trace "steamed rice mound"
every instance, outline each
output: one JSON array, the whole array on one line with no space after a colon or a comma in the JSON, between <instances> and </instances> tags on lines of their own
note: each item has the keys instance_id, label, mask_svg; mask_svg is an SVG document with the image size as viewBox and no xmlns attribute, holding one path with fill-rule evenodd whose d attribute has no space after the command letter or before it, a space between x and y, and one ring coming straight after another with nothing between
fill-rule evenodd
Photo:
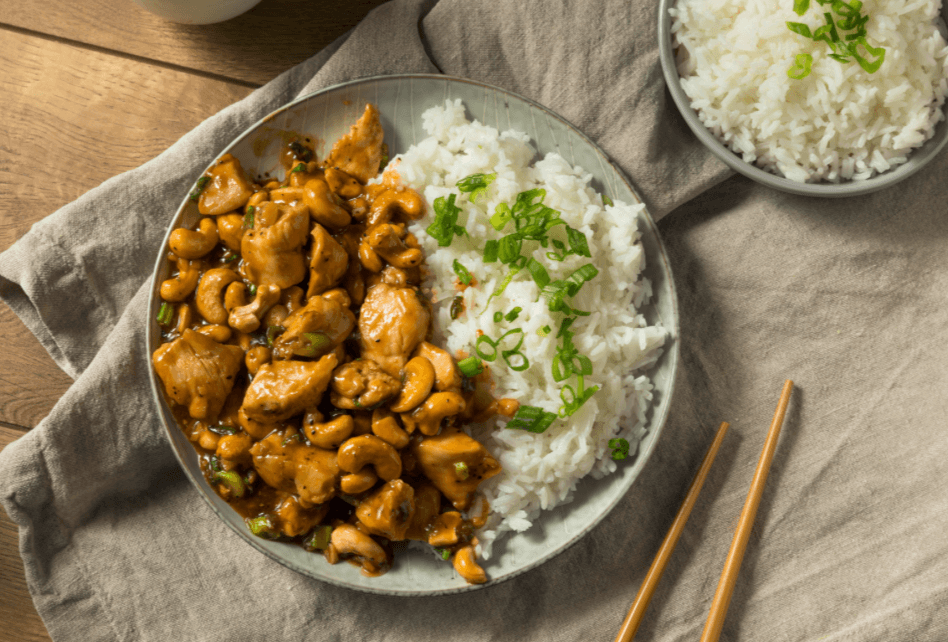
<instances>
[{"instance_id":1,"label":"steamed rice mound","mask_svg":"<svg viewBox=\"0 0 948 642\"><path fill-rule=\"evenodd\" d=\"M475 173L498 175L485 197L472 206L465 195L456 201L462 209L458 222L470 235L455 237L449 247L440 247L424 230L431 222L430 215L410 228L422 245L433 277L425 286L436 306L435 327L453 354L472 354L479 331L496 338L515 326L524 329L523 350L532 365L522 373L511 370L499 359L490 365L495 398L508 397L555 413L561 406L560 389L564 382L554 382L550 367L557 350L556 332L564 315L550 312L526 269L513 279L501 297L489 298L510 270L505 264L483 262L484 241L504 235L490 227L489 216L500 202L512 203L519 192L542 186L546 191L545 204L560 212L562 220L586 235L593 258L571 256L561 263L541 259L553 279L563 278L590 260L597 266L600 275L586 283L570 304L592 314L573 323L575 346L593 362L593 375L586 377L586 387L598 385L602 388L571 417L557 420L543 435L505 428L494 421L472 430L504 467L501 474L480 486L492 508L488 525L478 533L481 556L489 559L493 541L501 532L527 530L539 513L569 500L577 482L589 473L598 478L617 469L607 442L617 436L629 440L631 454L643 435L653 387L643 372L658 359L667 333L663 328L649 325L639 311L651 295L651 284L640 275L646 264L637 223L644 205L620 203L604 207L601 196L590 187L591 176L552 153L531 165L536 154L525 133L495 129L467 119L461 101L448 102L423 114L423 127L430 136L392 161L403 182L423 193L430 206L439 197L458 192L456 181ZM463 291L465 313L453 321L448 308L458 292L452 265L457 259L478 281ZM515 305L524 308L516 322L493 323L494 312L508 313ZM539 242L525 242L523 253L541 260ZM538 333L545 325L553 329L549 334Z\"/></svg>"},{"instance_id":2,"label":"steamed rice mound","mask_svg":"<svg viewBox=\"0 0 948 642\"><path fill-rule=\"evenodd\" d=\"M679 0L670 11L682 87L703 124L735 153L767 170L799 182L863 180L904 163L911 152L933 136L935 125L945 117L942 108L948 88L948 45L934 22L941 8L941 0L866 0L861 11L870 17L866 27L871 45L886 48L885 61L875 73L869 75L855 61L844 65L828 57L829 47L789 31L786 22L805 22L813 31L823 23L822 12L830 10L814 3L804 17L795 15L792 0ZM797 54L813 56L812 71L807 77L795 81L786 75Z\"/></svg>"}]
</instances>

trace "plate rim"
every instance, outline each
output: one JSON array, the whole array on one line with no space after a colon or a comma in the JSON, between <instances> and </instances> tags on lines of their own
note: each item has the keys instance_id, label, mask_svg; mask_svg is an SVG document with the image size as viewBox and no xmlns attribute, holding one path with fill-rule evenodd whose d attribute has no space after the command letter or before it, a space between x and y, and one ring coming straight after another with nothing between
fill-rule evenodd
<instances>
[{"instance_id":1,"label":"plate rim","mask_svg":"<svg viewBox=\"0 0 948 642\"><path fill-rule=\"evenodd\" d=\"M365 593L395 597L423 597L456 594L495 586L535 569L569 549L601 523L627 494L640 475L642 470L628 480L600 514L556 548L547 552L532 562L482 584L465 584L455 587L426 590L394 590L349 583L339 578L318 575L262 546L258 539L245 529L239 529L223 516L199 480L192 473L170 432L172 428L181 430L175 421L171 426L166 416L167 404L152 362L151 347L156 334L155 312L160 304L159 275L164 264L170 235L189 202L190 185L169 222L149 279L150 287L143 349L148 368L152 396L165 437L185 475L217 517L244 542L281 565L309 578L347 589ZM368 76L334 84L299 97L271 111L247 127L214 155L204 171L212 167L220 156L227 153L260 127L286 111L317 96L372 82L420 79L472 85L513 97L558 120L583 140L593 149L644 206L645 201L626 174L595 142L568 120L544 105L510 90L472 79L433 73L407 73ZM646 205L641 217L657 247L658 256L646 256L646 271L654 260L659 263L671 295L672 328L667 328L668 334L661 359L669 359L668 389L663 391L664 400L650 406L649 410L654 413L650 430L656 436L642 449L640 440L635 459L643 458L642 469L646 466L656 447L667 422L676 386L677 373L680 362L680 320L677 290L667 250L656 223ZM588 475L577 482L587 481ZM188 455L194 455L193 447Z\"/></svg>"}]
</instances>

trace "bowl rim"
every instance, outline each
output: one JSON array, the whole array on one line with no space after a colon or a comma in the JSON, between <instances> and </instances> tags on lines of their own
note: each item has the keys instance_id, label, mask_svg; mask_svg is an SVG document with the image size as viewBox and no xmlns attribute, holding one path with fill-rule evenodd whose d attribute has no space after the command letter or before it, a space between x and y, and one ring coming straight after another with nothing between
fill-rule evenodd
<instances>
[{"instance_id":1,"label":"bowl rim","mask_svg":"<svg viewBox=\"0 0 948 642\"><path fill-rule=\"evenodd\" d=\"M942 107L943 118L936 124L933 135L919 147L912 150L906 162L892 169L865 180L850 180L838 183L801 183L771 173L745 161L723 143L703 125L681 85L672 46L671 19L669 10L677 0L659 0L658 11L658 42L660 62L666 85L674 102L689 128L706 147L733 170L760 183L781 191L799 195L829 198L841 198L868 194L891 186L915 174L931 161L948 143L948 99Z\"/></svg>"},{"instance_id":2,"label":"bowl rim","mask_svg":"<svg viewBox=\"0 0 948 642\"><path fill-rule=\"evenodd\" d=\"M159 291L161 269L166 262L166 252L171 234L189 202L190 184L170 221L151 274L147 322L143 345L143 354L149 371L152 396L167 440L181 468L198 493L220 520L249 545L272 560L304 576L336 586L366 593L398 597L422 597L462 593L494 586L539 567L570 548L589 533L608 516L628 493L655 450L668 419L674 395L680 358L680 321L678 296L667 250L656 223L647 207L643 209L640 219L648 229L649 238L655 242L657 253L646 262L646 271L655 261L668 284L672 326L667 328L668 333L661 360L670 360L667 389L662 390L663 399L651 404L652 419L648 426L655 437L643 445L641 440L634 459L625 464L632 467L642 457L641 469L629 479L602 512L557 548L546 553L531 563L483 584L465 584L445 589L398 591L349 583L338 578L318 575L267 548L245 528L241 529L225 518L202 484L205 480L194 477L184 458L193 458L195 451L181 452L170 431L180 429L176 422L168 420L170 408L165 398L163 388L152 363L151 346L156 338L160 343L160 331L157 326L156 315L161 302ZM514 92L486 83L465 78L432 73L410 73L369 76L335 84L299 97L275 109L250 125L213 156L205 171L214 165L220 156L227 153L263 125L273 121L274 117L316 96L371 82L411 79L436 80L469 84L513 97L538 109L560 121L589 144L640 202L644 200L623 171L599 146L568 120L541 104ZM588 476L577 482L588 481Z\"/></svg>"}]
</instances>

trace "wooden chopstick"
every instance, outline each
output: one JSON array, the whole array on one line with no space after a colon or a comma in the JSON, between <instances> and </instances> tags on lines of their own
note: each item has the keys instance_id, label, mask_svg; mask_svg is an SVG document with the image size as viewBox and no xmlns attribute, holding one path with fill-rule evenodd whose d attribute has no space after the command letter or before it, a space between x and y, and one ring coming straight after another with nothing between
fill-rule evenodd
<instances>
[{"instance_id":1,"label":"wooden chopstick","mask_svg":"<svg viewBox=\"0 0 948 642\"><path fill-rule=\"evenodd\" d=\"M761 456L731 544L700 642L717 642L720 635L742 561L751 532L773 457L793 386L793 381L787 380L784 385L773 420L766 438Z\"/></svg>"},{"instance_id":2,"label":"wooden chopstick","mask_svg":"<svg viewBox=\"0 0 948 642\"><path fill-rule=\"evenodd\" d=\"M617 642L630 642L638 628L662 574L668 562L695 503L729 425L724 421L720 426L712 443L664 540L652 563L615 640Z\"/></svg>"}]
</instances>

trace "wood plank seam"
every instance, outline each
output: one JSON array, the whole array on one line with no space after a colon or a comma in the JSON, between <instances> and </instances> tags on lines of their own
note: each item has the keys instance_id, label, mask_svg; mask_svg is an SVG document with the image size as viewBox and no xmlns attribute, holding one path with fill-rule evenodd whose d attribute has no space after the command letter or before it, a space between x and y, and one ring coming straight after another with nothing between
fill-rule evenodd
<instances>
[{"instance_id":1,"label":"wood plank seam","mask_svg":"<svg viewBox=\"0 0 948 642\"><path fill-rule=\"evenodd\" d=\"M24 433L29 431L31 428L8 422L0 420L0 427L6 428L19 431Z\"/></svg>"},{"instance_id":2,"label":"wood plank seam","mask_svg":"<svg viewBox=\"0 0 948 642\"><path fill-rule=\"evenodd\" d=\"M125 59L174 71L186 73L212 80L234 84L253 89L261 87L262 85L237 78L205 71L132 54L49 34L4 23L0 23L0 29L61 44L80 48Z\"/></svg>"}]
</instances>

